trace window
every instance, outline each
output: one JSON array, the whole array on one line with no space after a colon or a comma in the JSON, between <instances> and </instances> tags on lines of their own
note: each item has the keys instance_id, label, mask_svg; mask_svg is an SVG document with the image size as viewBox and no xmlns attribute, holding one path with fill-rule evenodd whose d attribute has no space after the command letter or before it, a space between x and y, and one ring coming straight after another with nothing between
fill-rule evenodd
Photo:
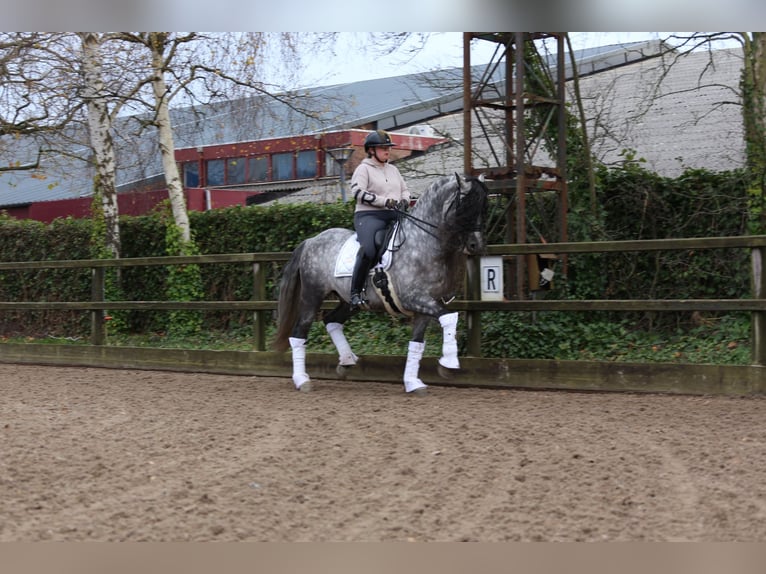
<instances>
[{"instance_id":1,"label":"window","mask_svg":"<svg viewBox=\"0 0 766 574\"><path fill-rule=\"evenodd\" d=\"M183 168L184 186L190 188L194 188L199 187L200 183L199 178L199 165L197 161L191 162L183 163Z\"/></svg>"},{"instance_id":2,"label":"window","mask_svg":"<svg viewBox=\"0 0 766 574\"><path fill-rule=\"evenodd\" d=\"M248 181L251 182L267 181L268 177L268 157L256 157L248 159Z\"/></svg>"},{"instance_id":3,"label":"window","mask_svg":"<svg viewBox=\"0 0 766 574\"><path fill-rule=\"evenodd\" d=\"M297 157L297 178L312 178L317 176L317 154L315 150L299 151Z\"/></svg>"},{"instance_id":4,"label":"window","mask_svg":"<svg viewBox=\"0 0 766 574\"><path fill-rule=\"evenodd\" d=\"M210 160L206 161L207 171L206 185L209 186L224 185L225 182L224 177L224 160L220 159Z\"/></svg>"},{"instance_id":5,"label":"window","mask_svg":"<svg viewBox=\"0 0 766 574\"><path fill-rule=\"evenodd\" d=\"M245 174L246 162L245 158L231 158L227 160L226 183L229 185L245 183Z\"/></svg>"},{"instance_id":6,"label":"window","mask_svg":"<svg viewBox=\"0 0 766 574\"><path fill-rule=\"evenodd\" d=\"M339 164L332 157L329 153L325 153L325 174L328 176L339 176L340 174Z\"/></svg>"},{"instance_id":7,"label":"window","mask_svg":"<svg viewBox=\"0 0 766 574\"><path fill-rule=\"evenodd\" d=\"M285 180L293 178L293 152L287 153L272 154L273 176L273 180Z\"/></svg>"}]
</instances>

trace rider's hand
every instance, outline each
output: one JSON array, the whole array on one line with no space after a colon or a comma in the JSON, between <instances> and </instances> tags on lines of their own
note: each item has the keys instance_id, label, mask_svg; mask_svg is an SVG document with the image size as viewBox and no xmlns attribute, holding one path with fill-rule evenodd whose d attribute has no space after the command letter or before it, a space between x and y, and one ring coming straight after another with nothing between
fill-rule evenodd
<instances>
[{"instance_id":1,"label":"rider's hand","mask_svg":"<svg viewBox=\"0 0 766 574\"><path fill-rule=\"evenodd\" d=\"M397 207L397 201L391 198L390 198L385 201L385 208L390 209L396 209Z\"/></svg>"},{"instance_id":2,"label":"rider's hand","mask_svg":"<svg viewBox=\"0 0 766 574\"><path fill-rule=\"evenodd\" d=\"M409 204L408 200L404 199L403 199L398 202L397 209L400 211L405 212L409 209Z\"/></svg>"}]
</instances>

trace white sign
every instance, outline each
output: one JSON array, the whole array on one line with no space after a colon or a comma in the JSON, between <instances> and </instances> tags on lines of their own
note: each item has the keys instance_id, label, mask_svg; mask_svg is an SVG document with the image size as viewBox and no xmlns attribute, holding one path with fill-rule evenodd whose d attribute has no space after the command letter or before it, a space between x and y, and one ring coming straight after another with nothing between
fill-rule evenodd
<instances>
[{"instance_id":1,"label":"white sign","mask_svg":"<svg viewBox=\"0 0 766 574\"><path fill-rule=\"evenodd\" d=\"M481 258L480 266L481 282L481 300L492 301L500 301L504 299L502 257L498 256L485 256Z\"/></svg>"}]
</instances>

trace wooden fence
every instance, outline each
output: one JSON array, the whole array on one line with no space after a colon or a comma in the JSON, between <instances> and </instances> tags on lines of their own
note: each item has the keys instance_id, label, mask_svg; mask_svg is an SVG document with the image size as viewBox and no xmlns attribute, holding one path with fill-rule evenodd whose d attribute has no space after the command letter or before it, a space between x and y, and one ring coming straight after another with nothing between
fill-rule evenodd
<instances>
[{"instance_id":1,"label":"wooden fence","mask_svg":"<svg viewBox=\"0 0 766 574\"><path fill-rule=\"evenodd\" d=\"M529 300L479 301L476 286L478 258L469 263L469 299L452 301L449 308L467 313L468 345L468 378L452 383L549 388L638 390L678 392L766 393L763 368L766 363L766 278L763 267L766 254L766 235L753 236L623 241L608 242L490 245L487 255L512 256L551 253L557 254L700 249L749 249L751 254L752 298L746 292L738 299L633 300ZM155 356L163 352L156 350L121 350L124 360L108 350L104 314L105 310L245 310L254 312L254 354L263 374L286 374L289 364L267 352L265 336L268 318L276 306L276 300L267 300L264 264L288 260L290 252L254 253L100 260L76 260L13 262L0 262L0 271L51 268L92 268L91 300L76 302L0 302L0 310L81 310L91 313L91 349L81 346L50 351L50 345L0 345L0 362L42 362L188 370L258 374L258 368L252 365L253 357L230 356L232 363L227 367L220 353L193 358L189 351L164 353L179 358L171 360L159 359L143 361L139 353ZM481 313L488 311L746 311L752 314L751 366L606 364L582 361L537 361L480 359ZM245 301L104 301L105 269L112 267L222 263L252 263L255 300ZM375 380L390 379L390 359L381 360L381 370L374 369L375 359L368 361L369 369L360 369L361 378ZM322 375L333 376L334 364L326 357L316 358ZM617 372L624 382L617 384L599 379L613 377ZM634 372L636 383L624 383L625 372ZM658 381L655 373L664 373L665 381ZM24 351L22 347L38 347L34 352ZM49 348L41 353L40 346Z\"/></svg>"}]
</instances>

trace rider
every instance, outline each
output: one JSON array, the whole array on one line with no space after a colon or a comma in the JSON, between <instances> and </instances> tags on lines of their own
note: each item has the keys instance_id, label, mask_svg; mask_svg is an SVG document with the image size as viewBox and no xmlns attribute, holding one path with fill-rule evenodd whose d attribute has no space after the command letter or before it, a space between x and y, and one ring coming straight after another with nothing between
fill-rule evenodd
<instances>
[{"instance_id":1,"label":"rider","mask_svg":"<svg viewBox=\"0 0 766 574\"><path fill-rule=\"evenodd\" d=\"M405 181L396 167L389 163L390 148L394 146L389 133L379 129L369 133L365 139L364 148L367 156L354 171L351 181L351 188L356 204L354 218L354 226L360 246L356 259L351 281L350 304L355 309L367 304L364 289L369 271L374 262L376 252L375 235L378 230L383 229L393 220L397 218L397 209L404 210L409 205L410 195Z\"/></svg>"}]
</instances>

